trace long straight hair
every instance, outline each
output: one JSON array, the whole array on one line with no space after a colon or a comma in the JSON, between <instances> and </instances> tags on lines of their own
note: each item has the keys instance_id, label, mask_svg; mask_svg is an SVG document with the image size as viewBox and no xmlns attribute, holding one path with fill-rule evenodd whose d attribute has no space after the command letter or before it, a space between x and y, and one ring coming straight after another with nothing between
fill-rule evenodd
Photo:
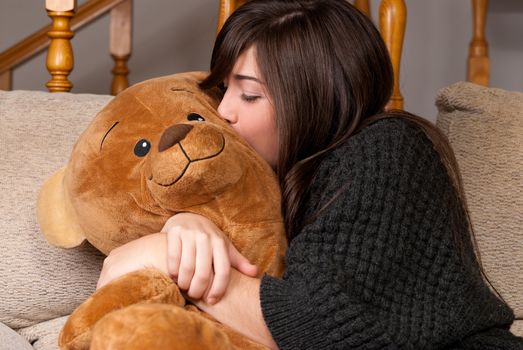
<instances>
[{"instance_id":1,"label":"long straight hair","mask_svg":"<svg viewBox=\"0 0 523 350\"><path fill-rule=\"evenodd\" d=\"M470 247L477 251L471 259L477 260L482 271L476 244L470 225L463 188L454 154L445 136L435 127L424 119L403 111L385 112L385 107L392 94L393 82L393 72L387 48L374 24L362 13L345 0L251 0L235 11L227 20L217 37L212 55L210 75L200 84L203 89L219 86L229 76L238 57L244 50L254 46L258 68L273 101L279 138L279 152L276 171L282 190L282 209L289 242L300 231L304 224L302 216L303 200L321 162L330 152L364 126L380 119L395 117L403 118L420 126L434 146L452 182L466 218L470 230L454 229L454 240L462 258L470 262Z\"/></svg>"},{"instance_id":2,"label":"long straight hair","mask_svg":"<svg viewBox=\"0 0 523 350\"><path fill-rule=\"evenodd\" d=\"M211 73L201 86L207 88L219 85L228 77L238 56L247 48L255 46L258 67L273 100L280 145L276 171L282 190L282 205L287 235L290 240L299 231L302 220L298 220L302 200L320 162L330 151L350 136L363 118L374 115L382 111L391 94L393 81L393 74L387 49L374 25L365 16L344 0L314 0L292 1L270 0L251 0L235 11L225 23L216 40L211 61Z\"/></svg>"}]
</instances>

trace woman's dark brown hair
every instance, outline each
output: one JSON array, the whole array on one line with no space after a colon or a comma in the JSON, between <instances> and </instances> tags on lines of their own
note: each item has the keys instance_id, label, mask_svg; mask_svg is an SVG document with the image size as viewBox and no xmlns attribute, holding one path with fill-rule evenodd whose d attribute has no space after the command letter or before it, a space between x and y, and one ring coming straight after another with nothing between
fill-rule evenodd
<instances>
[{"instance_id":1,"label":"woman's dark brown hair","mask_svg":"<svg viewBox=\"0 0 523 350\"><path fill-rule=\"evenodd\" d=\"M211 75L201 84L203 89L221 84L228 76L238 56L246 49L254 45L258 67L273 100L280 143L276 170L282 190L282 203L286 229L289 238L293 237L299 229L300 203L314 175L317 166L328 152L351 135L363 118L374 115L382 111L392 92L393 75L388 53L379 33L368 19L344 0L314 0L308 1L252 0L239 8L229 17L217 37L211 60Z\"/></svg>"},{"instance_id":2,"label":"woman's dark brown hair","mask_svg":"<svg viewBox=\"0 0 523 350\"><path fill-rule=\"evenodd\" d=\"M245 49L254 46L258 68L273 100L280 145L276 170L282 190L282 206L287 234L290 241L304 225L304 220L300 216L303 199L320 163L327 154L364 126L379 119L391 117L405 118L421 126L434 145L453 182L464 209L466 208L456 162L446 138L430 123L421 118L402 111L383 112L391 95L393 83L393 73L387 49L377 29L369 19L345 0L251 0L234 12L225 23L216 40L211 62L211 73L200 86L205 89L220 85L229 75L237 58ZM471 236L462 237L464 230L455 230L455 240L461 252L470 248Z\"/></svg>"}]
</instances>

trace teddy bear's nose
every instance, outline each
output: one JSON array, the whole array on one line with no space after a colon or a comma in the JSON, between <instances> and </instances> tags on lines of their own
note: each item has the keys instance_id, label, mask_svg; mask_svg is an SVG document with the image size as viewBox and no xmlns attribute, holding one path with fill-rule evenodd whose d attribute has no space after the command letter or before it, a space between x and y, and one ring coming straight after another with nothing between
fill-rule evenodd
<instances>
[{"instance_id":1,"label":"teddy bear's nose","mask_svg":"<svg viewBox=\"0 0 523 350\"><path fill-rule=\"evenodd\" d=\"M183 124L176 124L167 128L163 133L160 140L158 147L159 152L162 152L168 149L185 138L185 137L191 130L194 126Z\"/></svg>"}]
</instances>

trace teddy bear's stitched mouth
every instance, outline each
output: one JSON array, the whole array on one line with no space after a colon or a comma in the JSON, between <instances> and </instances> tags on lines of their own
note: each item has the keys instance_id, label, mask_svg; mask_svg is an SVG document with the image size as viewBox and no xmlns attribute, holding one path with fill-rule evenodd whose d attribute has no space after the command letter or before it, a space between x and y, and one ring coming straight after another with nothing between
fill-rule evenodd
<instances>
[{"instance_id":1,"label":"teddy bear's stitched mouth","mask_svg":"<svg viewBox=\"0 0 523 350\"><path fill-rule=\"evenodd\" d=\"M156 184L163 187L168 187L173 185L177 183L185 174L190 165L197 162L211 159L216 157L224 151L225 145L225 138L223 134L221 135L222 141L222 145L220 149L215 153L211 155L204 157L195 159L191 159L183 147L181 140L178 144L182 152L188 161L179 176L173 181L167 184L163 184L156 181L151 173L149 180L153 181Z\"/></svg>"}]
</instances>

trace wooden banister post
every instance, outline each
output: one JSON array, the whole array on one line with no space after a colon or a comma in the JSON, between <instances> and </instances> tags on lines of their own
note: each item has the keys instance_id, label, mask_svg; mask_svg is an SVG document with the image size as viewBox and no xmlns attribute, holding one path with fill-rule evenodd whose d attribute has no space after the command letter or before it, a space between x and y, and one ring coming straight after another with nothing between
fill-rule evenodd
<instances>
[{"instance_id":1,"label":"wooden banister post","mask_svg":"<svg viewBox=\"0 0 523 350\"><path fill-rule=\"evenodd\" d=\"M354 4L356 8L357 8L365 14L370 18L371 17L369 0L355 0Z\"/></svg>"},{"instance_id":2,"label":"wooden banister post","mask_svg":"<svg viewBox=\"0 0 523 350\"><path fill-rule=\"evenodd\" d=\"M226 20L234 10L249 0L220 0L219 11L218 21L217 26L217 34L221 29Z\"/></svg>"},{"instance_id":3,"label":"wooden banister post","mask_svg":"<svg viewBox=\"0 0 523 350\"><path fill-rule=\"evenodd\" d=\"M110 21L110 53L115 62L114 68L112 69L113 79L111 89L111 94L116 95L129 86L128 78L129 70L127 66L127 62L131 54L132 40L132 0L125 0L111 10Z\"/></svg>"},{"instance_id":4,"label":"wooden banister post","mask_svg":"<svg viewBox=\"0 0 523 350\"><path fill-rule=\"evenodd\" d=\"M12 72L11 70L7 70L1 73L0 74L0 90L10 91L12 88Z\"/></svg>"},{"instance_id":5,"label":"wooden banister post","mask_svg":"<svg viewBox=\"0 0 523 350\"><path fill-rule=\"evenodd\" d=\"M389 51L394 73L394 86L392 96L387 106L387 109L403 109L403 97L401 94L399 86L400 72L400 66L403 43L404 38L407 12L406 6L404 0L382 0L380 4L379 18L381 34Z\"/></svg>"},{"instance_id":6,"label":"wooden banister post","mask_svg":"<svg viewBox=\"0 0 523 350\"><path fill-rule=\"evenodd\" d=\"M67 78L74 66L74 61L72 47L70 41L74 34L70 29L70 20L74 15L76 7L76 0L46 0L46 8L49 16L53 21L52 27L48 34L51 41L48 51L46 63L47 68L50 73L52 78L46 85L51 92L66 92L70 91L73 85Z\"/></svg>"},{"instance_id":7,"label":"wooden banister post","mask_svg":"<svg viewBox=\"0 0 523 350\"><path fill-rule=\"evenodd\" d=\"M469 46L469 54L467 63L467 80L474 83L486 86L489 84L490 66L490 61L488 51L488 46L485 35L486 20L488 4L488 0L472 0L473 14L473 36Z\"/></svg>"}]
</instances>

